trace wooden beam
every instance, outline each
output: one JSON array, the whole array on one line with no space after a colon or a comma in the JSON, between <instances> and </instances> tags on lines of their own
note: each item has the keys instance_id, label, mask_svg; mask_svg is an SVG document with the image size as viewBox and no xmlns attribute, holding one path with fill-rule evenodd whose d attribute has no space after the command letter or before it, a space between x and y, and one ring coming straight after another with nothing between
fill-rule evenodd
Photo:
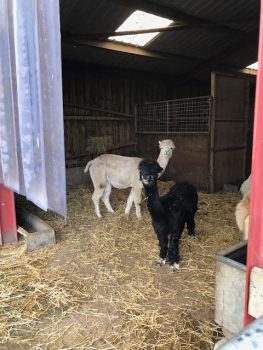
<instances>
[{"instance_id":1,"label":"wooden beam","mask_svg":"<svg viewBox=\"0 0 263 350\"><path fill-rule=\"evenodd\" d=\"M234 20L230 21L211 22L203 23L183 23L185 22L179 23L179 22L171 25L167 27L159 27L148 29L142 29L122 31L100 32L81 34L75 34L68 32L62 32L63 37L71 38L75 40L81 39L82 40L99 39L97 40L108 39L109 37L120 36L133 35L140 34L160 32L166 32L186 30L190 30L196 28L206 28L219 27L223 25L228 24L243 23L243 20ZM258 19L254 18L249 18L251 19L246 19L246 22L254 22Z\"/></svg>"},{"instance_id":2,"label":"wooden beam","mask_svg":"<svg viewBox=\"0 0 263 350\"><path fill-rule=\"evenodd\" d=\"M106 153L109 153L118 149L120 149L128 147L132 147L136 146L136 143L128 143L130 144L126 144L109 148L110 149L107 149ZM66 156L66 160L71 160L78 159L90 156L93 154L91 152L87 152L82 154L70 156Z\"/></svg>"},{"instance_id":3,"label":"wooden beam","mask_svg":"<svg viewBox=\"0 0 263 350\"><path fill-rule=\"evenodd\" d=\"M113 41L86 40L78 39L77 38L73 39L71 35L70 37L64 35L62 38L62 43L67 43L73 45L87 47L93 47L113 51L125 53L139 56L143 56L145 57L165 60L174 61L177 59L189 60L190 61L201 62L205 60L184 55L172 54L160 52L153 50L138 47L122 43L118 43Z\"/></svg>"},{"instance_id":4,"label":"wooden beam","mask_svg":"<svg viewBox=\"0 0 263 350\"><path fill-rule=\"evenodd\" d=\"M134 120L130 118L127 119L126 117L116 117L98 116L87 116L79 115L75 115L73 116L64 116L64 121L98 121L96 122L105 121L117 121L130 122L134 123Z\"/></svg>"},{"instance_id":5,"label":"wooden beam","mask_svg":"<svg viewBox=\"0 0 263 350\"><path fill-rule=\"evenodd\" d=\"M69 103L64 103L63 105L68 107L72 107L72 108L85 110L102 112L102 113L114 115L120 116L124 118L134 119L135 117L135 115L126 113L109 110L102 108L90 106L85 105L81 105Z\"/></svg>"},{"instance_id":6,"label":"wooden beam","mask_svg":"<svg viewBox=\"0 0 263 350\"><path fill-rule=\"evenodd\" d=\"M176 59L180 59L196 62L201 66L202 62L206 67L208 60L207 60L190 56L175 54L171 54L157 51L149 49L141 48L127 44L110 41L94 40L80 40L69 38L64 36L62 39L62 42L74 46L91 47L103 49L111 51L114 51L151 58L173 61L176 63ZM224 65L220 65L220 68L225 69L229 69L233 71L243 69L243 67L239 66ZM253 36L249 36L249 40L251 40ZM219 56L215 56L216 58Z\"/></svg>"},{"instance_id":7,"label":"wooden beam","mask_svg":"<svg viewBox=\"0 0 263 350\"><path fill-rule=\"evenodd\" d=\"M221 54L213 56L213 58L207 60L190 56L174 54L170 54L153 50L142 48L136 47L131 45L108 41L90 40L73 40L72 38L62 37L62 43L69 44L73 46L90 47L98 48L111 51L115 51L124 53L129 54L167 61L178 63L177 59L187 60L188 62L192 62L196 63L193 69L189 71L184 75L178 76L174 75L173 78L177 77L181 79L180 84L185 81L189 80L190 77L198 71L204 70L213 66L214 69L221 69L231 71L239 71L244 68L240 66L233 66L219 63L230 50L230 54L234 52L232 47L228 49ZM252 39L252 36L249 36L249 43ZM241 40L238 45L242 42L243 44L243 40Z\"/></svg>"}]
</instances>

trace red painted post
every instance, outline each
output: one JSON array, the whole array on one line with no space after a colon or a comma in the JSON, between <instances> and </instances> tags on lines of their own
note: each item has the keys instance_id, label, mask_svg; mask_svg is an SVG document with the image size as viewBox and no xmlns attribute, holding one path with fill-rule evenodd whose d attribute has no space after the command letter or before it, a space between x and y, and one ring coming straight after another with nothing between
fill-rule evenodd
<instances>
[{"instance_id":1,"label":"red painted post","mask_svg":"<svg viewBox=\"0 0 263 350\"><path fill-rule=\"evenodd\" d=\"M17 234L16 217L14 199L14 194L13 192L2 185L0 185L0 229L1 239L0 241L2 244L13 243L17 242Z\"/></svg>"},{"instance_id":2,"label":"red painted post","mask_svg":"<svg viewBox=\"0 0 263 350\"><path fill-rule=\"evenodd\" d=\"M259 44L258 61L258 71L256 89L255 111L254 122L253 142L252 165L251 193L250 212L250 221L249 236L247 254L246 287L244 321L245 326L255 319L248 313L249 287L251 268L256 267L263 268L263 188L262 184L263 176L263 10L262 8L263 0L261 0L260 19Z\"/></svg>"}]
</instances>

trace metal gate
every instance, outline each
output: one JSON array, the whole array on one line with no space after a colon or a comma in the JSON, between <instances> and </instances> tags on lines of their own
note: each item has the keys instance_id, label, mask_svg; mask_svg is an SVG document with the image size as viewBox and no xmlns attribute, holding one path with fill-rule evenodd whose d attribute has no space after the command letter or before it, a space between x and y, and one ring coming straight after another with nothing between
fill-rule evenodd
<instances>
[{"instance_id":1,"label":"metal gate","mask_svg":"<svg viewBox=\"0 0 263 350\"><path fill-rule=\"evenodd\" d=\"M136 133L145 133L156 134L165 133L170 134L174 133L181 134L208 134L210 129L210 121L211 117L213 100L212 96L202 96L200 97L186 98L140 104L136 105Z\"/></svg>"}]
</instances>

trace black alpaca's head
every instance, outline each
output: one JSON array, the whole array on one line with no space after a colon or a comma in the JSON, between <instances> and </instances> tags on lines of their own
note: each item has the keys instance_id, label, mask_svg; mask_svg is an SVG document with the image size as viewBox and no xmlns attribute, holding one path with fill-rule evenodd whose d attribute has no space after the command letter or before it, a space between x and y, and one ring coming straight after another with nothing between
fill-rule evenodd
<instances>
[{"instance_id":1,"label":"black alpaca's head","mask_svg":"<svg viewBox=\"0 0 263 350\"><path fill-rule=\"evenodd\" d=\"M149 159L143 159L139 164L139 168L138 166L140 177L140 179L143 184L143 185L150 186L155 183L158 179L159 177L159 173L163 170L162 166L161 168L157 162L157 161Z\"/></svg>"}]
</instances>

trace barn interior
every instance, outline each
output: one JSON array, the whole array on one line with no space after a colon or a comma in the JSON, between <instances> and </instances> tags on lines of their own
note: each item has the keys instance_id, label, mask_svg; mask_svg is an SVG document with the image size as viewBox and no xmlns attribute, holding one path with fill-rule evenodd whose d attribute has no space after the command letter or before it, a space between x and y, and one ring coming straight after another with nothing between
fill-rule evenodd
<instances>
[{"instance_id":1,"label":"barn interior","mask_svg":"<svg viewBox=\"0 0 263 350\"><path fill-rule=\"evenodd\" d=\"M216 253L244 241L235 221L235 208L241 197L237 191L241 183L251 172L254 108L257 70L247 67L256 62L258 53L259 3L255 0L226 1L182 0L101 0L97 2L89 0L60 0L61 42L63 88L65 152L67 183L67 199L68 215L66 220L52 211L45 212L21 196L16 196L17 212L22 207L43 220L55 230L56 244L34 251L25 251L24 241L0 251L1 261L0 282L3 299L0 315L0 350L39 349L114 350L142 349L149 350L213 350L215 343L229 332L215 321ZM196 219L196 240L184 233L180 245L180 271L172 272L168 265L159 266L154 263L158 255L158 244L144 196L142 202L142 219L138 220L133 207L130 216L123 214L130 189L112 191L111 200L115 213L111 215L101 204L102 218L97 218L92 200L93 187L88 174L84 174L83 170L88 161L104 153L108 153L157 159L160 150L158 140L171 139L176 147L159 184L160 193L165 194L175 182L185 180L192 182L198 190L199 201ZM170 20L167 26L158 24L142 30L137 23L124 35L115 32L134 11L141 11ZM153 32L154 36L144 45L120 41L129 34L135 37Z\"/></svg>"},{"instance_id":2,"label":"barn interior","mask_svg":"<svg viewBox=\"0 0 263 350\"><path fill-rule=\"evenodd\" d=\"M61 17L66 158L68 168L84 165L89 158L94 158L102 149L102 153L111 152L126 155L137 155L141 157L156 157L158 153L158 139L173 138L177 147L176 152L165 174L166 179L190 180L201 190L212 191L222 189L224 184L239 182L248 176L250 172L255 82L255 71L245 68L257 60L258 32L258 4L252 1L246 2L216 4L216 2L152 1L101 1L99 5L84 1L68 2L61 1ZM114 40L115 30L136 10L142 11L171 20L171 24L143 46L126 43ZM137 113L138 122L135 127L132 117ZM157 105L143 105L159 101ZM72 169L74 180L77 169ZM176 100L167 107L167 101Z\"/></svg>"}]
</instances>

